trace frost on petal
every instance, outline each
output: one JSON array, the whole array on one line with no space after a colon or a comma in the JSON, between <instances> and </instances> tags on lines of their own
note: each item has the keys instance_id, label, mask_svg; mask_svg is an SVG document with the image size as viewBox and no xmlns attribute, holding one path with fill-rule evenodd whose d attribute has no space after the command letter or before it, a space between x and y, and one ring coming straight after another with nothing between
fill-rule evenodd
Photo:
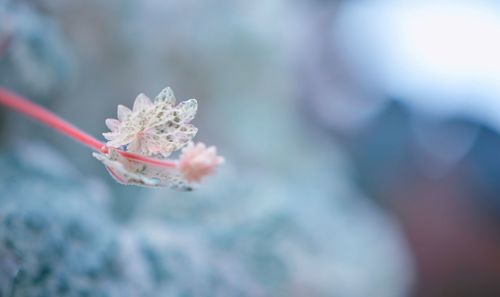
<instances>
[{"instance_id":1,"label":"frost on petal","mask_svg":"<svg viewBox=\"0 0 500 297\"><path fill-rule=\"evenodd\" d=\"M188 142L192 140L196 134L198 130L196 127L190 124L186 124L186 125L181 126L173 135L174 142L177 148L178 149L179 149L185 146Z\"/></svg>"},{"instance_id":2,"label":"frost on petal","mask_svg":"<svg viewBox=\"0 0 500 297\"><path fill-rule=\"evenodd\" d=\"M118 119L119 121L123 121L127 120L130 115L131 115L132 111L128 108L122 105L118 105L117 112Z\"/></svg>"},{"instance_id":3,"label":"frost on petal","mask_svg":"<svg viewBox=\"0 0 500 297\"><path fill-rule=\"evenodd\" d=\"M176 168L167 168L145 163L143 162L127 159L122 156L115 149L110 149L109 154L93 153L93 156L103 163L109 172L115 180L122 184L129 185L134 185L148 187L166 187L180 191L192 191L195 185L190 183L184 179L181 172Z\"/></svg>"},{"instance_id":4,"label":"frost on petal","mask_svg":"<svg viewBox=\"0 0 500 297\"><path fill-rule=\"evenodd\" d=\"M157 142L161 144L164 149L164 155L167 156L172 152L180 149L186 145L196 134L198 130L196 127L190 124L177 125L173 125L172 126L170 122L165 125L154 127L154 132L157 137Z\"/></svg>"},{"instance_id":5,"label":"frost on petal","mask_svg":"<svg viewBox=\"0 0 500 297\"><path fill-rule=\"evenodd\" d=\"M169 104L173 106L175 104L176 100L173 90L169 87L165 87L155 98L155 101L161 102Z\"/></svg>"},{"instance_id":6,"label":"frost on petal","mask_svg":"<svg viewBox=\"0 0 500 297\"><path fill-rule=\"evenodd\" d=\"M145 148L150 155L154 155L162 157L166 157L167 156L172 152L172 148L170 147L165 147L162 143L160 138L157 134L153 133L145 133L144 136L144 144Z\"/></svg>"},{"instance_id":7,"label":"frost on petal","mask_svg":"<svg viewBox=\"0 0 500 297\"><path fill-rule=\"evenodd\" d=\"M183 147L195 136L198 130L196 127L190 124L181 123L178 114L177 116L175 111L171 116L168 116L166 121L161 124L152 127L146 130L148 134L155 136L155 142L160 143L164 150L163 156L168 156L170 153Z\"/></svg>"},{"instance_id":8,"label":"frost on petal","mask_svg":"<svg viewBox=\"0 0 500 297\"><path fill-rule=\"evenodd\" d=\"M133 105L133 112L137 112L145 109L151 106L152 104L151 100L145 95L141 93L136 98Z\"/></svg>"},{"instance_id":9,"label":"frost on petal","mask_svg":"<svg viewBox=\"0 0 500 297\"><path fill-rule=\"evenodd\" d=\"M106 119L105 122L106 126L113 132L117 130L118 129L120 125L120 121L116 119Z\"/></svg>"},{"instance_id":10,"label":"frost on petal","mask_svg":"<svg viewBox=\"0 0 500 297\"><path fill-rule=\"evenodd\" d=\"M198 105L196 99L189 99L189 100L179 103L176 108L178 109L179 113L179 115L183 123L187 123L193 120L196 114Z\"/></svg>"}]
</instances>

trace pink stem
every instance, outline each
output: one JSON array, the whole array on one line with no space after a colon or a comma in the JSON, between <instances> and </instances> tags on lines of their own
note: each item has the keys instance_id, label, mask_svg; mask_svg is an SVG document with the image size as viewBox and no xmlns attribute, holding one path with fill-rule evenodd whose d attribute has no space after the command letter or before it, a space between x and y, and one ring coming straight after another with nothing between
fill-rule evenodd
<instances>
[{"instance_id":1,"label":"pink stem","mask_svg":"<svg viewBox=\"0 0 500 297\"><path fill-rule=\"evenodd\" d=\"M139 161L153 165L156 165L162 167L166 167L173 168L177 167L177 163L174 161L167 161L146 157L141 155L128 152L120 150L118 150L121 155L126 158L130 160Z\"/></svg>"},{"instance_id":2,"label":"pink stem","mask_svg":"<svg viewBox=\"0 0 500 297\"><path fill-rule=\"evenodd\" d=\"M45 124L66 135L99 152L105 145L101 142L93 137L82 131L53 113L40 106L33 103L7 90L0 88L0 104L1 104Z\"/></svg>"},{"instance_id":3,"label":"pink stem","mask_svg":"<svg viewBox=\"0 0 500 297\"><path fill-rule=\"evenodd\" d=\"M0 104L25 115L51 127L57 131L70 137L96 151L104 153L108 153L108 148L105 144L66 121L50 111L12 92L0 87ZM155 159L132 153L120 150L116 150L125 158L132 160L139 161L153 165L164 167L173 168L177 166L176 162Z\"/></svg>"}]
</instances>

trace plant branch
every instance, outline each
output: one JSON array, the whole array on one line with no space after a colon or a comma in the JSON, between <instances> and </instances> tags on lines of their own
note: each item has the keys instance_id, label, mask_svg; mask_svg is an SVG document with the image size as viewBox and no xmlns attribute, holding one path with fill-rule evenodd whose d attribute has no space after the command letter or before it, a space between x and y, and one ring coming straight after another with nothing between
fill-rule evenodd
<instances>
[{"instance_id":1,"label":"plant branch","mask_svg":"<svg viewBox=\"0 0 500 297\"><path fill-rule=\"evenodd\" d=\"M4 88L0 87L0 105L2 105L23 114L44 124L92 149L102 153L107 153L109 149L104 143L83 131L45 108L30 101ZM117 150L122 156L130 160L137 161L157 166L172 168L177 166L177 162L166 160L160 160L128 152L121 150Z\"/></svg>"}]
</instances>

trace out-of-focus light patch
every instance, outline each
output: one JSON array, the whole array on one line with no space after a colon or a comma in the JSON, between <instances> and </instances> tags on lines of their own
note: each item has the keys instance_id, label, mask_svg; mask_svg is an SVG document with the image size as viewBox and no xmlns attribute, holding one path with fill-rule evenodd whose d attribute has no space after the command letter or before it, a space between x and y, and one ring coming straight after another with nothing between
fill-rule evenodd
<instances>
[{"instance_id":1,"label":"out-of-focus light patch","mask_svg":"<svg viewBox=\"0 0 500 297\"><path fill-rule=\"evenodd\" d=\"M363 76L368 76L390 94L404 99L417 107L440 114L464 114L487 122L500 129L500 5L489 1L432 1L395 1L353 2L343 7L337 25L335 43L339 44L347 56Z\"/></svg>"},{"instance_id":2,"label":"out-of-focus light patch","mask_svg":"<svg viewBox=\"0 0 500 297\"><path fill-rule=\"evenodd\" d=\"M478 134L479 128L454 123L424 122L416 122L413 127L416 137L416 142L427 160L417 163L422 173L432 178L439 178L444 176L459 163L469 151L474 144Z\"/></svg>"}]
</instances>

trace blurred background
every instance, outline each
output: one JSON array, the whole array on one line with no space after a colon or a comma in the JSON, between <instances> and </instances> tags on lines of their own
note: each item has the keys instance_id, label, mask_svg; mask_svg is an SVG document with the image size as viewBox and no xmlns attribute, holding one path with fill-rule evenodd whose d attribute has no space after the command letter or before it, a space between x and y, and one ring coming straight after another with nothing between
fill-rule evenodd
<instances>
[{"instance_id":1,"label":"blurred background","mask_svg":"<svg viewBox=\"0 0 500 297\"><path fill-rule=\"evenodd\" d=\"M74 0L0 0L0 85L28 97L102 140L105 119L115 117L117 104L130 106L141 91L153 98L163 87L172 86L178 100L198 98L197 140L216 145L227 162L195 192L181 193L165 189L147 189L117 184L85 147L3 107L0 113L0 296L301 296L380 297L500 296L500 3L492 0L447 1L235 0Z\"/></svg>"}]
</instances>

